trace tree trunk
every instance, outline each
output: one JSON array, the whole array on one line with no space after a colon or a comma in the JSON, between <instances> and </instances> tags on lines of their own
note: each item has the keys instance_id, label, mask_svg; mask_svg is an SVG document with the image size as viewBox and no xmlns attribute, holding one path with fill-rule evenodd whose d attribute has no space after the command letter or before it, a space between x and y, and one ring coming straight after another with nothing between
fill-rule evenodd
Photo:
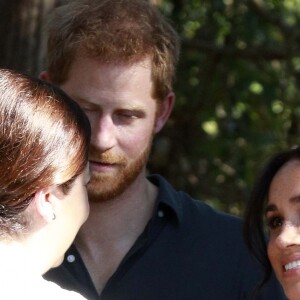
<instances>
[{"instance_id":1,"label":"tree trunk","mask_svg":"<svg viewBox=\"0 0 300 300\"><path fill-rule=\"evenodd\" d=\"M37 76L44 67L45 61L46 39L46 35L44 31L44 27L46 23L48 14L55 6L60 5L62 1L56 0L1 0L0 5L0 67L14 69Z\"/></svg>"}]
</instances>

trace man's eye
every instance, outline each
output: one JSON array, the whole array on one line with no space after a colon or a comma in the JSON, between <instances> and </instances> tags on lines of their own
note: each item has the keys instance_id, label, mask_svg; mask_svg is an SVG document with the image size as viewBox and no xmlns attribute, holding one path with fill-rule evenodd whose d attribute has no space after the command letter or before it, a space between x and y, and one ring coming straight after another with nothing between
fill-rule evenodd
<instances>
[{"instance_id":1,"label":"man's eye","mask_svg":"<svg viewBox=\"0 0 300 300\"><path fill-rule=\"evenodd\" d=\"M273 217L271 217L267 219L267 225L269 229L273 230L278 228L282 226L283 224L283 219L281 217L275 216Z\"/></svg>"},{"instance_id":2,"label":"man's eye","mask_svg":"<svg viewBox=\"0 0 300 300\"><path fill-rule=\"evenodd\" d=\"M138 117L131 113L121 113L120 116L126 118L133 119Z\"/></svg>"},{"instance_id":3,"label":"man's eye","mask_svg":"<svg viewBox=\"0 0 300 300\"><path fill-rule=\"evenodd\" d=\"M134 111L129 111L126 110L118 112L118 117L125 120L132 120L137 119L142 117L141 113Z\"/></svg>"},{"instance_id":4,"label":"man's eye","mask_svg":"<svg viewBox=\"0 0 300 300\"><path fill-rule=\"evenodd\" d=\"M146 115L145 114L143 111L134 109L130 110L129 110L123 109L125 110L119 110L117 113L118 117L127 120L125 119L130 120L142 118Z\"/></svg>"}]
</instances>

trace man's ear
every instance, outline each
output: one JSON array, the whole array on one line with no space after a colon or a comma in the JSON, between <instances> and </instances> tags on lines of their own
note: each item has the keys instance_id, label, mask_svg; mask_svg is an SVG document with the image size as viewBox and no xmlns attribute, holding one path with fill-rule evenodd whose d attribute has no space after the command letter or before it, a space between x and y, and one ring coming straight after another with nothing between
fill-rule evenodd
<instances>
[{"instance_id":1,"label":"man's ear","mask_svg":"<svg viewBox=\"0 0 300 300\"><path fill-rule=\"evenodd\" d=\"M46 71L42 71L39 76L40 79L51 83L51 80L48 72Z\"/></svg>"},{"instance_id":2,"label":"man's ear","mask_svg":"<svg viewBox=\"0 0 300 300\"><path fill-rule=\"evenodd\" d=\"M48 188L42 189L36 192L34 198L35 206L38 213L46 222L50 222L56 218L55 209L57 205L57 201L59 200L56 195L56 194L53 189L56 189L56 187L52 187Z\"/></svg>"},{"instance_id":3,"label":"man's ear","mask_svg":"<svg viewBox=\"0 0 300 300\"><path fill-rule=\"evenodd\" d=\"M170 92L163 101L158 104L158 108L155 125L154 132L157 133L161 130L167 121L173 109L175 101L175 94L174 92Z\"/></svg>"}]
</instances>

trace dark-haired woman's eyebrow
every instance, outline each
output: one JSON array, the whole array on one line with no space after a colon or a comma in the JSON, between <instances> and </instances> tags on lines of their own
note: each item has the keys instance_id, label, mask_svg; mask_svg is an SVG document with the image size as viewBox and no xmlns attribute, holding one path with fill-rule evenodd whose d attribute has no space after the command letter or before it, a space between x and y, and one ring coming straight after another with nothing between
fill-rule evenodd
<instances>
[{"instance_id":1,"label":"dark-haired woman's eyebrow","mask_svg":"<svg viewBox=\"0 0 300 300\"><path fill-rule=\"evenodd\" d=\"M300 195L296 195L296 196L291 197L289 200L290 203L293 204L300 203Z\"/></svg>"}]
</instances>

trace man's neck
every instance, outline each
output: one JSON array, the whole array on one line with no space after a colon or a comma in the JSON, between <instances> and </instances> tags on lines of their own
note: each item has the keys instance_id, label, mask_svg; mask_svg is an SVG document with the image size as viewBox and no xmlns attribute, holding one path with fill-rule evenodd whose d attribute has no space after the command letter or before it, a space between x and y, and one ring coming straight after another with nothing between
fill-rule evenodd
<instances>
[{"instance_id":1,"label":"man's neck","mask_svg":"<svg viewBox=\"0 0 300 300\"><path fill-rule=\"evenodd\" d=\"M140 174L124 193L114 199L100 203L90 203L90 215L87 221L81 229L76 239L75 244L81 255L92 278L96 288L100 294L107 281L115 271L122 260L144 229L151 217L154 209L157 195L157 188L145 178L144 174Z\"/></svg>"}]
</instances>

